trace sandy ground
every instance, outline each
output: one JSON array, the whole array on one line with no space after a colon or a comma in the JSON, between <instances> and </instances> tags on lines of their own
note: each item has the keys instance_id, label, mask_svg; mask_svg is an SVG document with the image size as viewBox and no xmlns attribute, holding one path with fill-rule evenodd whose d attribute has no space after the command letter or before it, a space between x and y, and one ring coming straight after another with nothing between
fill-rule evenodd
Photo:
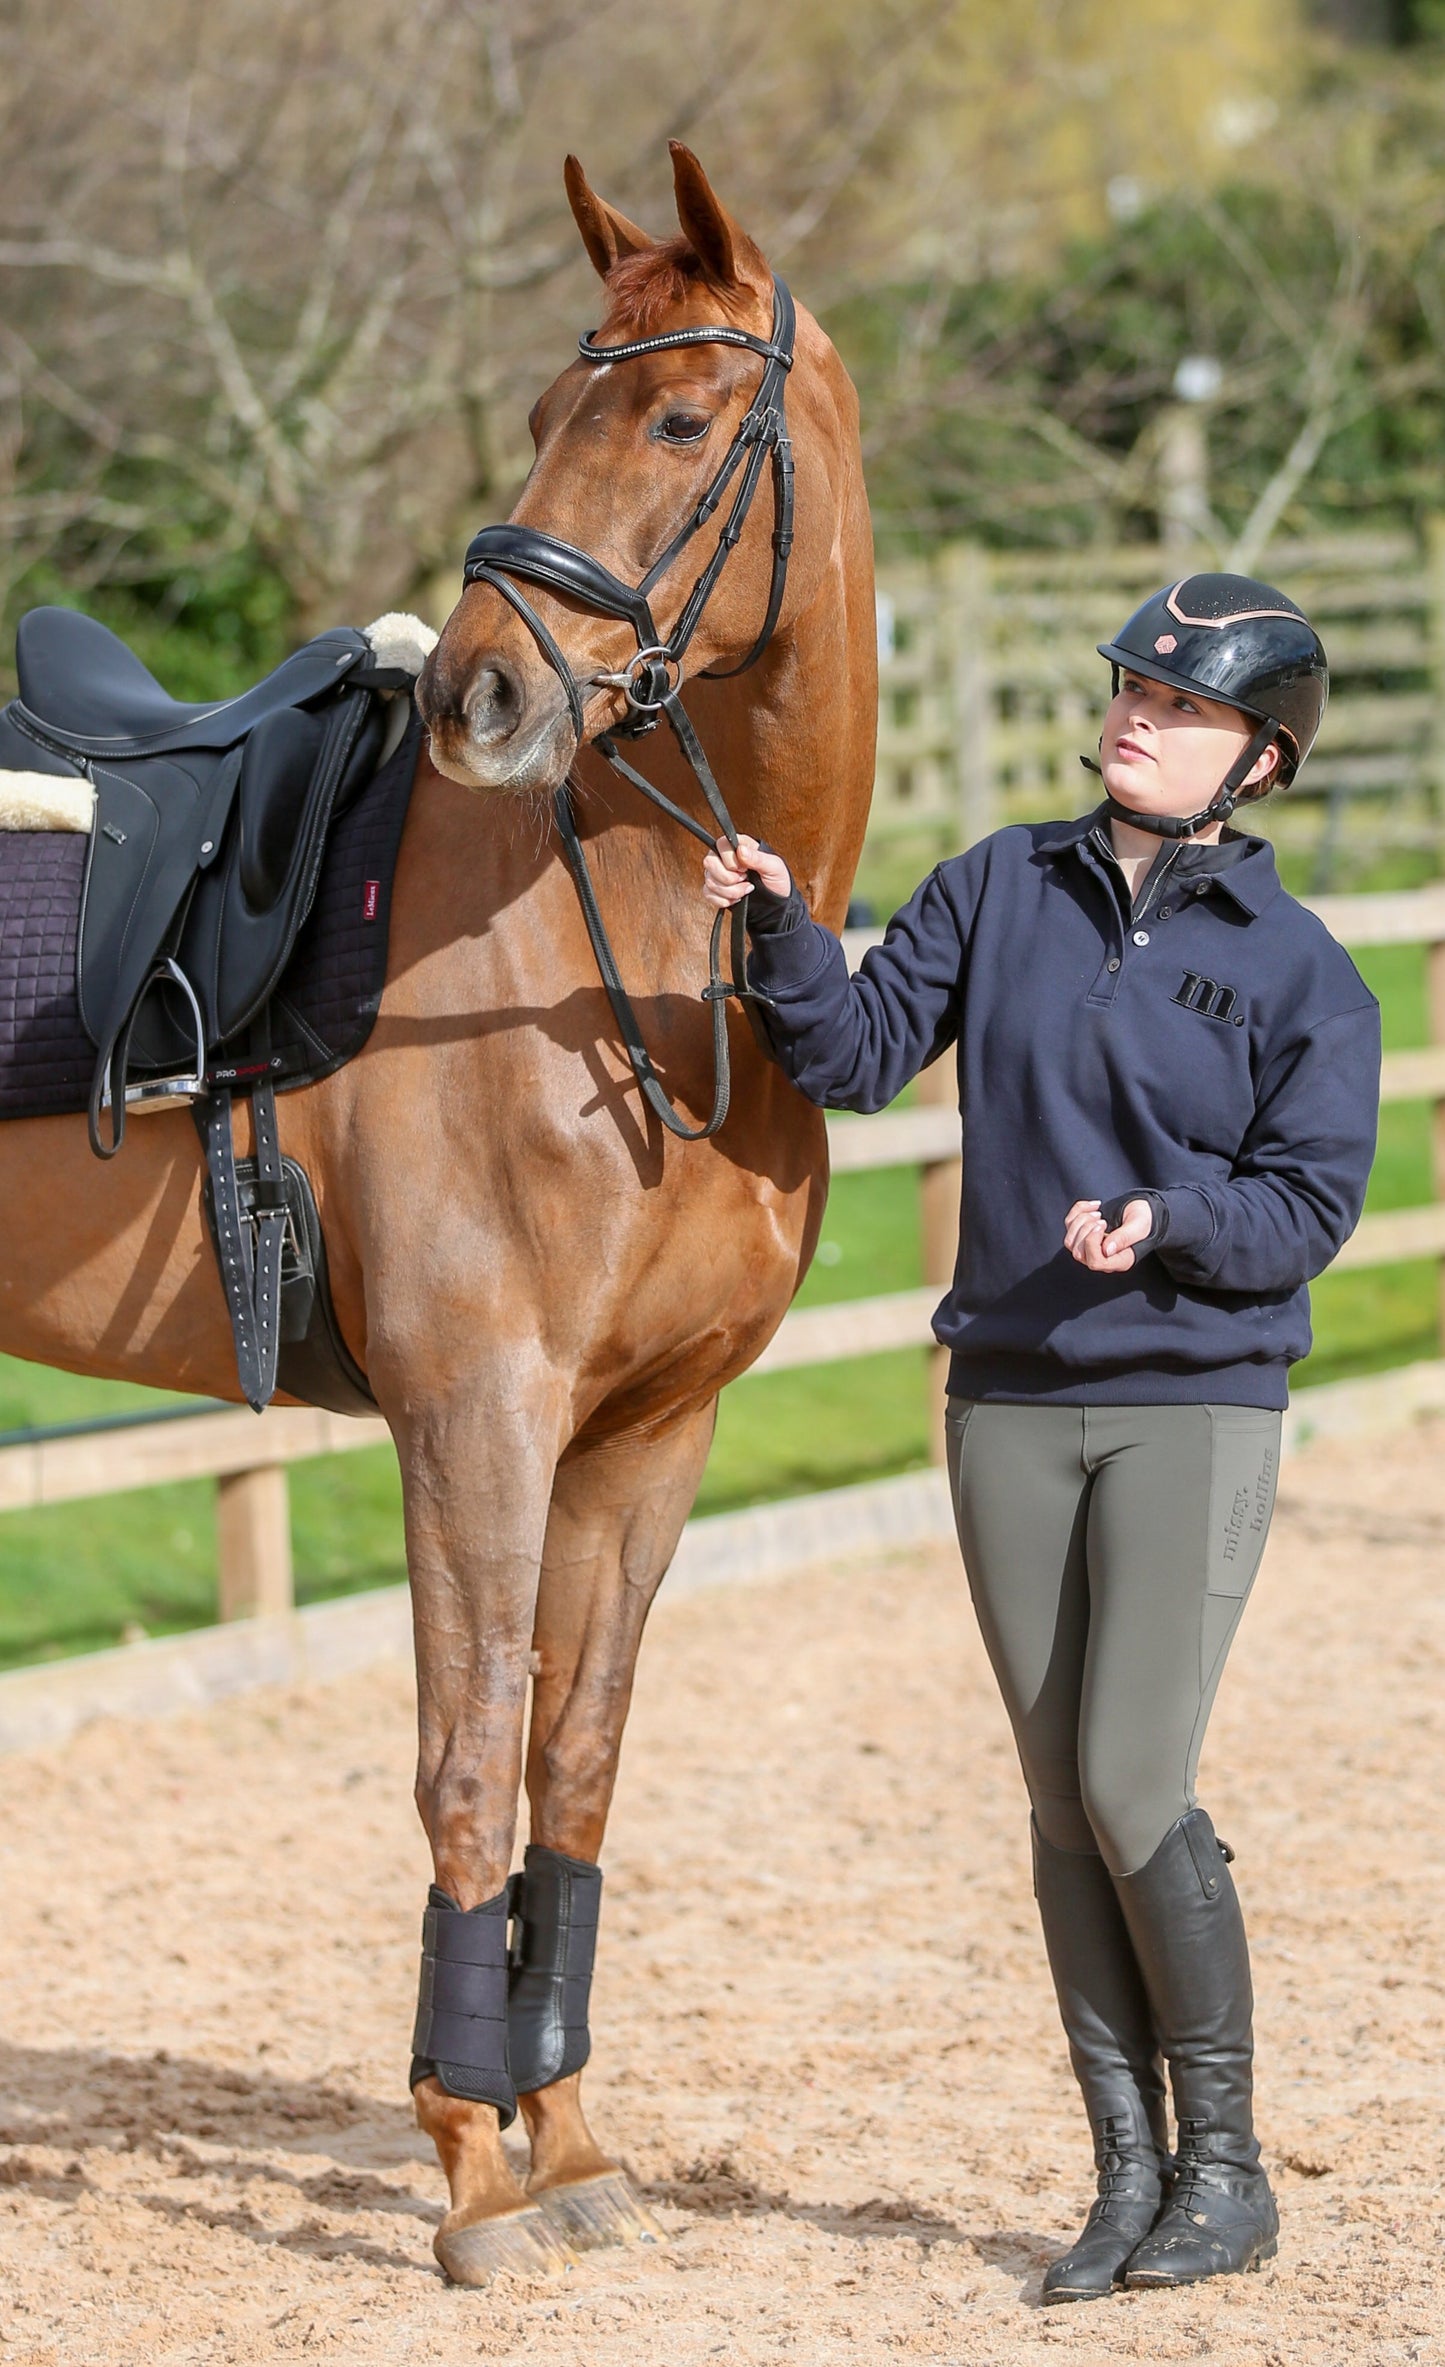
<instances>
[{"instance_id":1,"label":"sandy ground","mask_svg":"<svg viewBox=\"0 0 1445 2367\"><path fill-rule=\"evenodd\" d=\"M409 1802L410 1684L395 1668L315 1691L255 1695L195 1721L91 1728L65 1752L1 1761L3 2096L0 2106L0 2362L525 2361L532 2367L870 2361L1215 2360L1274 2367L1445 2360L1445 1847L1438 1804L1445 1765L1445 1430L1420 1428L1392 1447L1320 1448L1288 1466L1275 1535L1212 1730L1202 1792L1231 1841L1257 1951L1261 2123L1285 2221L1277 2266L1215 2286L1049 2313L1036 2306L1040 2269L1082 2214L1089 2164L1033 1920L1021 1786L952 1555L943 1553L663 1604L648 1641L610 1842L590 2093L596 2123L655 2198L664 2244L589 2257L562 2279L467 2293L445 2286L429 2250L444 2188L413 2126L404 2082L426 1861Z\"/></svg>"}]
</instances>

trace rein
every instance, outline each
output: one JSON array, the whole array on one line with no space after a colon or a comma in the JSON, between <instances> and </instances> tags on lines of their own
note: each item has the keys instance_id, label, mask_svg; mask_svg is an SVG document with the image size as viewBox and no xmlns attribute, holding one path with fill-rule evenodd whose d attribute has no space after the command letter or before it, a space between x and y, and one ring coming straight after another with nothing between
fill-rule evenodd
<instances>
[{"instance_id":1,"label":"rein","mask_svg":"<svg viewBox=\"0 0 1445 2367\"><path fill-rule=\"evenodd\" d=\"M584 691L600 686L621 690L629 709L626 722L590 743L616 773L710 849L714 835L622 757L615 741L643 736L663 715L721 833L736 849L738 834L694 727L680 702L684 660L713 590L742 531L767 462L771 462L775 508L771 586L763 624L749 651L736 665L703 673L702 679L729 679L752 667L772 638L781 608L793 539L794 474L784 406L786 379L794 360L795 307L785 283L775 278L772 335L767 340L726 325L677 330L614 346L598 346L593 331L578 339L581 360L601 366L690 345L717 343L743 348L763 357L765 366L752 402L703 496L637 586L628 586L592 554L528 525L503 524L481 529L465 553L464 584L484 582L501 594L524 622L564 688L576 738L584 738ZM711 1113L703 1126L691 1127L672 1104L655 1073L609 939L577 826L570 777L553 796L554 815L599 971L640 1091L664 1126L686 1142L709 1139L725 1122L731 1096L726 1001L762 999L746 986L744 905L731 907L730 980L720 966L724 912L713 921L704 1000L711 1004L715 1082ZM514 577L631 624L639 646L623 671L579 678ZM649 603L652 590L717 509L736 477L737 486L715 550L692 586L669 635L660 634Z\"/></svg>"}]
</instances>

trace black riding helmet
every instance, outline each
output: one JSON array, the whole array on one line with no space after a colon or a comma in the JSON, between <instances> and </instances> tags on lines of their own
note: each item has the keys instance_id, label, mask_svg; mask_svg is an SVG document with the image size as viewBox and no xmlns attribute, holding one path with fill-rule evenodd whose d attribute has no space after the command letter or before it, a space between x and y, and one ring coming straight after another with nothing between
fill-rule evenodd
<instances>
[{"instance_id":1,"label":"black riding helmet","mask_svg":"<svg viewBox=\"0 0 1445 2367\"><path fill-rule=\"evenodd\" d=\"M1182 838L1232 814L1247 776L1269 745L1279 745L1279 784L1289 785L1308 756L1321 722L1328 692L1328 666L1322 643L1302 611L1281 592L1257 580L1230 574L1197 574L1151 596L1133 614L1113 642L1098 645L1112 667L1115 692L1125 670L1233 707L1254 719L1259 726L1207 807L1190 817L1149 816L1109 800L1110 812L1130 825L1163 837Z\"/></svg>"}]
</instances>

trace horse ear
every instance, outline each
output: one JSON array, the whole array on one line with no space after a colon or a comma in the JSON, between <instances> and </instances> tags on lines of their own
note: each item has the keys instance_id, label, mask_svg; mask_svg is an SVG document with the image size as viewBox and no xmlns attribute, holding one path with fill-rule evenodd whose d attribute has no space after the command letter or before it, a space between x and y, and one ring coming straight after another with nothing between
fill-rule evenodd
<instances>
[{"instance_id":1,"label":"horse ear","mask_svg":"<svg viewBox=\"0 0 1445 2367\"><path fill-rule=\"evenodd\" d=\"M598 197L589 185L579 160L570 153L565 160L564 177L569 204L588 254L598 274L604 278L619 258L647 250L657 243L648 234Z\"/></svg>"},{"instance_id":2,"label":"horse ear","mask_svg":"<svg viewBox=\"0 0 1445 2367\"><path fill-rule=\"evenodd\" d=\"M671 140L677 210L680 225L698 255L709 278L723 287L771 291L774 275L760 249L730 216L715 194L695 154L681 142Z\"/></svg>"}]
</instances>

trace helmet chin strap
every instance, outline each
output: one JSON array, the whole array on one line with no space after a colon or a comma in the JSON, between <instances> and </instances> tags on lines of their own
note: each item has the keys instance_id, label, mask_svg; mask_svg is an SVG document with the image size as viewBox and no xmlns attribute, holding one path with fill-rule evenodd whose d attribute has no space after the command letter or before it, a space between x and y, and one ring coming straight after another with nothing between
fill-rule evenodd
<instances>
[{"instance_id":1,"label":"helmet chin strap","mask_svg":"<svg viewBox=\"0 0 1445 2367\"><path fill-rule=\"evenodd\" d=\"M1190 816L1148 814L1121 803L1106 790L1106 802L1110 816L1128 826L1165 839L1182 840L1217 822L1227 821L1237 806L1240 792L1261 756L1277 741L1278 727L1274 721L1263 722L1230 768L1208 806ZM1081 756L1085 768L1102 775L1102 767L1091 757Z\"/></svg>"}]
</instances>

